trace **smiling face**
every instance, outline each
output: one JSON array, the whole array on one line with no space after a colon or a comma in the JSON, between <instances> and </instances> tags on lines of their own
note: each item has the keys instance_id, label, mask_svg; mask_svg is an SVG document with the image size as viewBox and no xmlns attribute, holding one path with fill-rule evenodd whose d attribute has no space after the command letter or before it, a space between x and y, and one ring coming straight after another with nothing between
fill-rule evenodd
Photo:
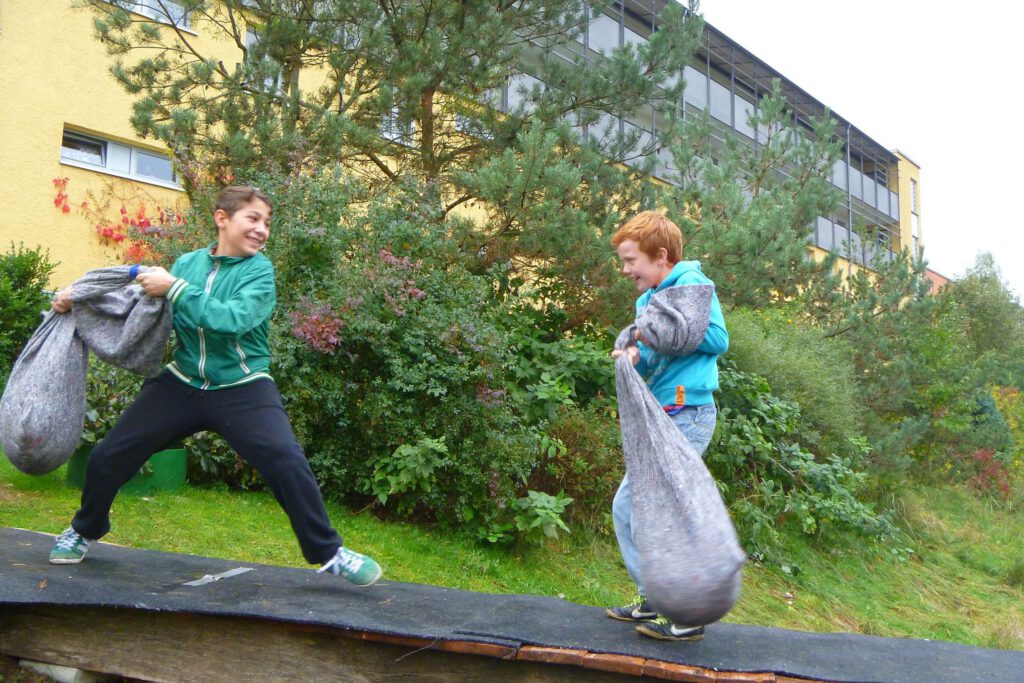
<instances>
[{"instance_id":1,"label":"smiling face","mask_svg":"<svg viewBox=\"0 0 1024 683\"><path fill-rule=\"evenodd\" d=\"M220 256L251 257L260 251L269 237L270 229L271 207L261 199L253 198L244 204L232 214L228 214L225 210L219 209L214 212L214 220L218 230L218 242L216 254Z\"/></svg>"},{"instance_id":2,"label":"smiling face","mask_svg":"<svg viewBox=\"0 0 1024 683\"><path fill-rule=\"evenodd\" d=\"M624 276L634 281L638 290L642 292L658 286L672 270L675 265L668 262L667 250L663 247L658 250L657 257L653 259L641 250L638 242L627 238L617 246L617 253L622 263L622 272Z\"/></svg>"}]
</instances>

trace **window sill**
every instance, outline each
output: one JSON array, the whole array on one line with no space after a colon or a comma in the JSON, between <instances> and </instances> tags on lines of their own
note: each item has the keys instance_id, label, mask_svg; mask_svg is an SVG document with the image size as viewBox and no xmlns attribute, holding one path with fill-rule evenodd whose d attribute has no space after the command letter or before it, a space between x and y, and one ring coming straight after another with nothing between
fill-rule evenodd
<instances>
[{"instance_id":1,"label":"window sill","mask_svg":"<svg viewBox=\"0 0 1024 683\"><path fill-rule=\"evenodd\" d=\"M114 171L98 166L92 164L61 158L60 161L61 164L116 177L135 182L151 185L182 192L183 188L179 184L172 182Z\"/></svg>"}]
</instances>

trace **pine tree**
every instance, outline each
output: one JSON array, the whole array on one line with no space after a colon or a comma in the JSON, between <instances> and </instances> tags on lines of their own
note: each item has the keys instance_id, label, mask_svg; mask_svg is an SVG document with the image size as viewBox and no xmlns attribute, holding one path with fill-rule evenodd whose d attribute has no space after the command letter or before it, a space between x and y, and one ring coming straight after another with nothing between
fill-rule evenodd
<instances>
[{"instance_id":1,"label":"pine tree","mask_svg":"<svg viewBox=\"0 0 1024 683\"><path fill-rule=\"evenodd\" d=\"M760 101L750 125L766 134L748 145L728 135L724 144L712 142L708 118L681 118L682 70L698 48L703 30L696 0L686 7L672 2L658 16L658 29L645 41L587 57L580 39L589 22L610 4L602 0L494 1L241 0L147 0L175 19L185 10L196 33L129 12L132 0L79 0L94 11L97 35L116 59L111 73L136 99L132 123L139 134L164 141L174 153L186 190L193 194L211 180L223 182L248 168L280 174L337 170L360 181L364 200L389 192L408 197L427 220L445 223L479 273L496 267L499 295L527 294L557 313L548 323L563 330L622 321L633 293L617 274L608 239L615 228L639 209L664 206L685 231L687 258L699 258L718 284L723 301L759 306L797 294L813 277L828 277L832 263L818 264L807 259L807 242L817 215L828 211L835 199L828 177L839 148L827 116L810 132L798 132L778 86ZM650 121L649 131L628 122Z\"/></svg>"}]
</instances>

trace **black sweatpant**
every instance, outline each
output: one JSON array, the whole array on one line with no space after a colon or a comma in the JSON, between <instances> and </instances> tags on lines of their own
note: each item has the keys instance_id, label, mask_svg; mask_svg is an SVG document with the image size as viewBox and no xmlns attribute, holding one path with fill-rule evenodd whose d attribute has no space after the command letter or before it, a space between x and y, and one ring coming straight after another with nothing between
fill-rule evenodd
<instances>
[{"instance_id":1,"label":"black sweatpant","mask_svg":"<svg viewBox=\"0 0 1024 683\"><path fill-rule=\"evenodd\" d=\"M305 558L310 563L320 564L330 559L343 541L330 523L320 490L303 451L293 434L276 385L270 379L259 379L239 386L212 391L196 389L180 381L167 371L145 382L139 394L115 426L93 450L89 458L80 508L72 521L72 527L87 539L98 539L110 530L109 512L116 494L152 455L199 431L213 431L220 434L242 458L257 469L288 516Z\"/></svg>"}]
</instances>

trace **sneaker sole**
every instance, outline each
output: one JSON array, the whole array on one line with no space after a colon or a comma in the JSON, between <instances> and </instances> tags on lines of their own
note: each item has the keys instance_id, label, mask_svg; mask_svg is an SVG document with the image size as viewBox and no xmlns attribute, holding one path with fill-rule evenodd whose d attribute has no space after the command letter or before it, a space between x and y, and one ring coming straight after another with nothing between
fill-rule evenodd
<instances>
[{"instance_id":1,"label":"sneaker sole","mask_svg":"<svg viewBox=\"0 0 1024 683\"><path fill-rule=\"evenodd\" d=\"M382 569L379 569L376 575L373 579L366 583L359 583L349 582L354 586L361 588L367 588L377 583L383 574Z\"/></svg>"},{"instance_id":2,"label":"sneaker sole","mask_svg":"<svg viewBox=\"0 0 1024 683\"><path fill-rule=\"evenodd\" d=\"M71 564L77 564L83 562L84 558L71 559L57 558L52 558L48 560L50 564L60 565Z\"/></svg>"},{"instance_id":3,"label":"sneaker sole","mask_svg":"<svg viewBox=\"0 0 1024 683\"><path fill-rule=\"evenodd\" d=\"M652 638L664 641L681 641L694 642L702 640L705 634L701 633L687 636L670 636L657 631L646 629L642 626L640 626L635 629L640 634Z\"/></svg>"},{"instance_id":4,"label":"sneaker sole","mask_svg":"<svg viewBox=\"0 0 1024 683\"><path fill-rule=\"evenodd\" d=\"M358 583L342 575L333 575L339 578L343 579L350 585L357 588L364 588L372 586L379 581L383 574L382 568L379 568L377 574L369 581L365 583ZM328 575L332 575L330 571L326 571L322 569L318 569L315 573Z\"/></svg>"},{"instance_id":5,"label":"sneaker sole","mask_svg":"<svg viewBox=\"0 0 1024 683\"><path fill-rule=\"evenodd\" d=\"M623 616L616 613L611 609L606 609L606 615L611 618L616 620L635 623L640 622L652 621L657 618L657 614L652 614L649 616L634 617L630 616Z\"/></svg>"}]
</instances>

